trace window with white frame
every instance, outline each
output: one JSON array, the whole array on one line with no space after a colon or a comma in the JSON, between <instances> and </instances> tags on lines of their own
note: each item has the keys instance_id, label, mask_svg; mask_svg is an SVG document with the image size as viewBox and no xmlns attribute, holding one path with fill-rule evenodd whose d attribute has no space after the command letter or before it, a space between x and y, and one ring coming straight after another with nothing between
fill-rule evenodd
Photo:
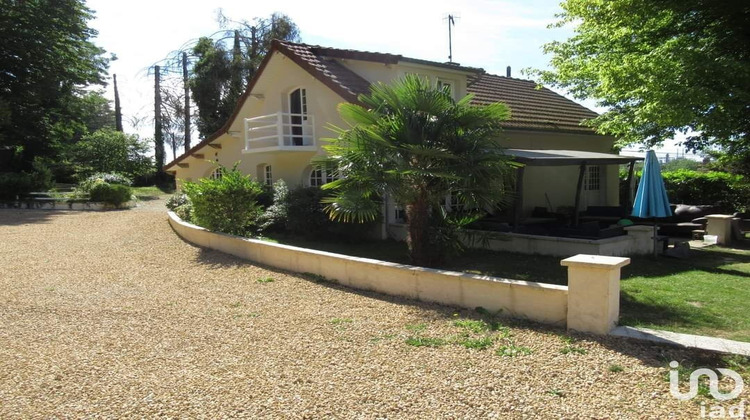
<instances>
[{"instance_id":1,"label":"window with white frame","mask_svg":"<svg viewBox=\"0 0 750 420\"><path fill-rule=\"evenodd\" d=\"M221 167L217 167L219 168L214 169L210 175L209 177L212 179L221 179L223 175L223 170Z\"/></svg>"},{"instance_id":2,"label":"window with white frame","mask_svg":"<svg viewBox=\"0 0 750 420\"><path fill-rule=\"evenodd\" d=\"M318 187L333 181L339 177L337 170L331 168L327 168L319 166L311 168L309 179L309 185L314 187Z\"/></svg>"},{"instance_id":3,"label":"window with white frame","mask_svg":"<svg viewBox=\"0 0 750 420\"><path fill-rule=\"evenodd\" d=\"M273 184L272 166L270 165L265 165L264 170L264 183L269 186L272 186Z\"/></svg>"},{"instance_id":4,"label":"window with white frame","mask_svg":"<svg viewBox=\"0 0 750 420\"><path fill-rule=\"evenodd\" d=\"M289 96L290 106L290 113L295 116L299 116L303 120L307 121L308 110L306 88L298 88L291 92Z\"/></svg>"},{"instance_id":5,"label":"window with white frame","mask_svg":"<svg viewBox=\"0 0 750 420\"><path fill-rule=\"evenodd\" d=\"M404 208L400 206L395 206L394 211L394 222L401 223L407 222L406 221L406 212Z\"/></svg>"},{"instance_id":6,"label":"window with white frame","mask_svg":"<svg viewBox=\"0 0 750 420\"><path fill-rule=\"evenodd\" d=\"M463 206L460 202L458 192L452 191L451 193L445 196L444 201L444 208L449 212L456 212L462 210Z\"/></svg>"},{"instance_id":7,"label":"window with white frame","mask_svg":"<svg viewBox=\"0 0 750 420\"><path fill-rule=\"evenodd\" d=\"M586 178L584 184L586 190L592 191L596 191L600 190L600 166L587 166Z\"/></svg>"},{"instance_id":8,"label":"window with white frame","mask_svg":"<svg viewBox=\"0 0 750 420\"><path fill-rule=\"evenodd\" d=\"M450 80L442 79L438 78L437 81L437 88L440 90L447 90L447 91L451 97L454 97L455 91L455 87L454 82Z\"/></svg>"}]
</instances>

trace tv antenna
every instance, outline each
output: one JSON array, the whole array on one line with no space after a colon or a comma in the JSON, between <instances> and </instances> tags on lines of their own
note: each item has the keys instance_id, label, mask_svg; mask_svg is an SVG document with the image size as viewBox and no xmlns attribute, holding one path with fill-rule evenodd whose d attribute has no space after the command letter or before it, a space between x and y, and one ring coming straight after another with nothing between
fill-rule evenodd
<instances>
[{"instance_id":1,"label":"tv antenna","mask_svg":"<svg viewBox=\"0 0 750 420\"><path fill-rule=\"evenodd\" d=\"M449 45L449 63L453 63L452 56L452 26L455 26L455 20L460 18L461 17L454 14L449 14L442 20L447 20L448 25Z\"/></svg>"}]
</instances>

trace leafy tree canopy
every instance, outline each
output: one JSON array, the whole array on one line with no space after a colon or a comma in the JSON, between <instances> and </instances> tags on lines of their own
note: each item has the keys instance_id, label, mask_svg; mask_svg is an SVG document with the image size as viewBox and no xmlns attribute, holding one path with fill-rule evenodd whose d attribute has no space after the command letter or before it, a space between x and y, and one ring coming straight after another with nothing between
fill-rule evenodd
<instances>
[{"instance_id":1,"label":"leafy tree canopy","mask_svg":"<svg viewBox=\"0 0 750 420\"><path fill-rule=\"evenodd\" d=\"M98 84L103 85L109 59L103 56L105 51L95 45L91 40L97 33L86 24L93 16L82 0L0 0L0 38L4 44L0 51L0 145L9 146L21 151L20 168L29 167L35 156L48 156L55 153L60 143L70 140L70 136L75 135L76 129L69 126L76 123L87 124L79 118L77 107L92 105L83 103L94 98L81 91L83 87Z\"/></svg>"},{"instance_id":2,"label":"leafy tree canopy","mask_svg":"<svg viewBox=\"0 0 750 420\"><path fill-rule=\"evenodd\" d=\"M273 39L299 41L299 31L296 25L288 16L275 12L267 19L257 18L252 21L234 21L221 14L219 16L220 23L227 29L218 40L208 37L201 37L193 48L192 54L196 59L190 83L191 91L198 110L197 126L201 136L206 137L217 131L231 115L248 82L255 74L260 64L271 47Z\"/></svg>"},{"instance_id":3,"label":"leafy tree canopy","mask_svg":"<svg viewBox=\"0 0 750 420\"><path fill-rule=\"evenodd\" d=\"M222 100L226 92L226 86L231 76L229 69L229 62L226 51L220 43L215 43L211 38L203 37L198 42L192 51L198 58L193 70L193 76L190 81L190 86L194 100L198 109L198 116L197 127L202 136L207 136L217 131L225 122L231 112Z\"/></svg>"},{"instance_id":4,"label":"leafy tree canopy","mask_svg":"<svg viewBox=\"0 0 750 420\"><path fill-rule=\"evenodd\" d=\"M117 173L125 175L133 179L145 177L151 174L154 169L154 163L148 155L149 147L147 143L141 140L135 135L128 135L110 128L105 128L83 137L80 141L76 143L71 152L71 160L75 166L78 178L83 179L95 173Z\"/></svg>"},{"instance_id":5,"label":"leafy tree canopy","mask_svg":"<svg viewBox=\"0 0 750 420\"><path fill-rule=\"evenodd\" d=\"M641 143L651 146L673 137L676 132L692 133L685 144L689 149L700 150L714 144L734 154L750 158L750 33L750 3L745 1L665 0L565 0L561 5L564 10L555 26L575 25L575 35L566 41L547 44L544 51L552 54L552 71L535 71L542 81L568 90L579 99L592 98L610 110L592 122L600 132L619 137L624 144Z\"/></svg>"}]
</instances>

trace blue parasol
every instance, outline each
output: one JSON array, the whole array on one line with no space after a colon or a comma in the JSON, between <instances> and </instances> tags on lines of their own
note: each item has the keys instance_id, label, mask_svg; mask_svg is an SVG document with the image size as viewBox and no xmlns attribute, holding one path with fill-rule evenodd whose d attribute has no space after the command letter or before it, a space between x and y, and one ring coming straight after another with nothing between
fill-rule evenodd
<instances>
[{"instance_id":1,"label":"blue parasol","mask_svg":"<svg viewBox=\"0 0 750 420\"><path fill-rule=\"evenodd\" d=\"M657 230L656 219L673 216L661 173L659 162L654 151L650 149L647 153L632 212L632 216L643 218L650 218L654 219L654 255L656 255L657 245Z\"/></svg>"}]
</instances>

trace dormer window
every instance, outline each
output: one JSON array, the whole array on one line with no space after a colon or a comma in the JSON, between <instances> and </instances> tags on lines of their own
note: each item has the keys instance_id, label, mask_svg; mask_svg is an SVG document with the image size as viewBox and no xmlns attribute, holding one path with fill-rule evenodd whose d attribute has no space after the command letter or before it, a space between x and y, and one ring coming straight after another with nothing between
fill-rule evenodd
<instances>
[{"instance_id":1,"label":"dormer window","mask_svg":"<svg viewBox=\"0 0 750 420\"><path fill-rule=\"evenodd\" d=\"M451 97L455 97L455 84L453 81L439 78L437 80L437 88L440 90L446 90Z\"/></svg>"}]
</instances>

